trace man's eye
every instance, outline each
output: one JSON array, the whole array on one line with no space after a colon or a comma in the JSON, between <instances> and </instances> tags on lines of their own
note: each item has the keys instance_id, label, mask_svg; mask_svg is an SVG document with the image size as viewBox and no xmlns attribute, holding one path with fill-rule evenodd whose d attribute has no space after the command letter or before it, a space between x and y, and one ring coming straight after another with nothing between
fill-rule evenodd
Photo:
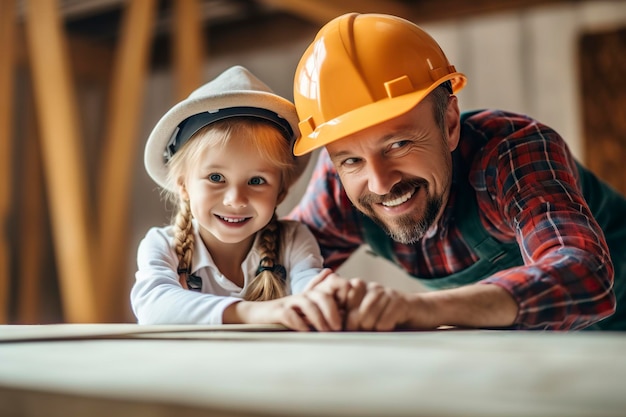
<instances>
[{"instance_id":1,"label":"man's eye","mask_svg":"<svg viewBox=\"0 0 626 417\"><path fill-rule=\"evenodd\" d=\"M355 165L355 164L359 162L359 159L357 158L346 158L342 163L342 165L349 166Z\"/></svg>"},{"instance_id":2,"label":"man's eye","mask_svg":"<svg viewBox=\"0 0 626 417\"><path fill-rule=\"evenodd\" d=\"M261 185L266 183L265 179L264 179L261 177L254 177L249 180L249 184L252 185Z\"/></svg>"},{"instance_id":3,"label":"man's eye","mask_svg":"<svg viewBox=\"0 0 626 417\"><path fill-rule=\"evenodd\" d=\"M221 174L217 173L213 173L209 175L208 178L211 182L217 182L215 183L221 182L223 181L223 177Z\"/></svg>"},{"instance_id":4,"label":"man's eye","mask_svg":"<svg viewBox=\"0 0 626 417\"><path fill-rule=\"evenodd\" d=\"M398 149L406 146L409 142L408 140L399 140L401 141L394 142L390 147L390 149Z\"/></svg>"}]
</instances>

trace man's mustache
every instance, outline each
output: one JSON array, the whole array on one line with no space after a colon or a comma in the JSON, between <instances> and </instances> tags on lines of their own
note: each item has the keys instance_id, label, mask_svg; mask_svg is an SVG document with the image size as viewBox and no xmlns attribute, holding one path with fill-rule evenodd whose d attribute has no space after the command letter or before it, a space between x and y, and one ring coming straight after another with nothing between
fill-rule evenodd
<instances>
[{"instance_id":1,"label":"man's mustache","mask_svg":"<svg viewBox=\"0 0 626 417\"><path fill-rule=\"evenodd\" d=\"M360 204L367 205L380 204L385 201L389 201L401 196L416 188L428 186L428 182L424 179L420 178L413 178L409 179L406 179L394 185L390 192L384 195L380 195L372 193L362 196L359 200Z\"/></svg>"}]
</instances>

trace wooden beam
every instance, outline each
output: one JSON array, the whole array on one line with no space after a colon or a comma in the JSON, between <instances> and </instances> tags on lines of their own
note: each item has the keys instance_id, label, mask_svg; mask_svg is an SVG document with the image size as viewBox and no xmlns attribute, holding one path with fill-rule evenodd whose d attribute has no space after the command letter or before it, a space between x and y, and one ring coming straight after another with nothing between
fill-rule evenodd
<instances>
[{"instance_id":1,"label":"wooden beam","mask_svg":"<svg viewBox=\"0 0 626 417\"><path fill-rule=\"evenodd\" d=\"M319 25L323 25L334 18L349 12L370 13L382 13L400 16L406 16L410 14L411 9L400 2L395 0L343 0L339 1L335 0L260 0L261 3L292 13L304 19Z\"/></svg>"},{"instance_id":2,"label":"wooden beam","mask_svg":"<svg viewBox=\"0 0 626 417\"><path fill-rule=\"evenodd\" d=\"M177 101L184 99L194 90L199 87L202 81L202 71L205 56L204 51L204 37L200 4L198 0L178 0L173 2L174 10L174 22L173 35L174 39L173 56L174 60L173 64L175 72L176 82L176 93Z\"/></svg>"},{"instance_id":3,"label":"wooden beam","mask_svg":"<svg viewBox=\"0 0 626 417\"><path fill-rule=\"evenodd\" d=\"M3 58L0 64L0 323L8 323L9 305L9 293L11 280L10 255L7 225L11 206L12 186L12 154L13 98L13 87L15 55L14 46L15 42L16 20L15 0L0 0L0 51L2 51Z\"/></svg>"},{"instance_id":4,"label":"wooden beam","mask_svg":"<svg viewBox=\"0 0 626 417\"><path fill-rule=\"evenodd\" d=\"M559 3L576 3L578 0L477 0L470 1L464 0L422 0L411 3L410 12L404 17L419 24L421 23L451 19L459 19L513 10L542 6Z\"/></svg>"},{"instance_id":5,"label":"wooden beam","mask_svg":"<svg viewBox=\"0 0 626 417\"><path fill-rule=\"evenodd\" d=\"M18 252L17 262L18 268L16 275L18 281L16 285L17 293L17 322L21 324L36 324L42 322L41 312L42 296L42 288L46 287L44 280L51 280L51 274L43 274L43 266L44 254L53 249L48 245L47 221L44 197L45 193L44 189L40 147L38 143L39 136L37 126L37 121L33 111L35 107L32 95L32 88L29 88L25 99L24 114L23 119L20 124L22 134L20 138L21 152L17 157L19 165L17 173L20 177L20 184L26 192L22 192L19 201L19 212L17 216L19 235L17 244Z\"/></svg>"},{"instance_id":6,"label":"wooden beam","mask_svg":"<svg viewBox=\"0 0 626 417\"><path fill-rule=\"evenodd\" d=\"M128 278L125 272L129 257L129 215L133 173L136 160L137 144L144 144L144 139L138 137L138 128L142 119L142 109L144 86L147 75L154 19L157 4L155 0L140 0L127 3L113 74L104 142L103 159L98 185L99 196L98 203L100 244L98 265L99 295L104 300L106 321L119 321L121 312L126 311L127 297L126 285Z\"/></svg>"},{"instance_id":7,"label":"wooden beam","mask_svg":"<svg viewBox=\"0 0 626 417\"><path fill-rule=\"evenodd\" d=\"M57 261L65 322L97 322L97 308L93 290L92 243L90 238L93 234L89 226L85 168L80 164L83 160L82 143L79 136L76 101L70 75L66 46L58 13L58 3L54 0L30 0L26 2L26 32L42 145L42 156L49 201L54 246Z\"/></svg>"},{"instance_id":8,"label":"wooden beam","mask_svg":"<svg viewBox=\"0 0 626 417\"><path fill-rule=\"evenodd\" d=\"M286 11L318 25L322 25L336 17L349 12L368 13L379 13L395 15L419 23L450 19L455 19L502 11L566 2L575 3L581 0L509 0L505 1L499 0L424 0L407 2L379 0L260 0L261 3Z\"/></svg>"},{"instance_id":9,"label":"wooden beam","mask_svg":"<svg viewBox=\"0 0 626 417\"><path fill-rule=\"evenodd\" d=\"M108 83L110 79L112 63L114 58L112 47L106 44L96 42L84 36L73 35L68 38L68 49L70 52L71 68L76 80L93 80L99 83Z\"/></svg>"}]
</instances>

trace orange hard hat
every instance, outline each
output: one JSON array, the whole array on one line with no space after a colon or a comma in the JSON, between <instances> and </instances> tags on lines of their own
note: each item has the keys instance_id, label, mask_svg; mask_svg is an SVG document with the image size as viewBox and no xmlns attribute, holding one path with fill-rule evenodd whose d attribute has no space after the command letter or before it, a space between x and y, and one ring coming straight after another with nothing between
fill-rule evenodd
<instances>
[{"instance_id":1,"label":"orange hard hat","mask_svg":"<svg viewBox=\"0 0 626 417\"><path fill-rule=\"evenodd\" d=\"M353 133L401 115L414 107L430 92L442 83L450 80L454 94L463 88L467 78L452 66L436 41L417 25L404 19L391 15L349 13L333 19L320 30L312 44L305 51L296 69L294 81L294 100L300 122L301 137L295 142L294 155L302 155Z\"/></svg>"}]
</instances>

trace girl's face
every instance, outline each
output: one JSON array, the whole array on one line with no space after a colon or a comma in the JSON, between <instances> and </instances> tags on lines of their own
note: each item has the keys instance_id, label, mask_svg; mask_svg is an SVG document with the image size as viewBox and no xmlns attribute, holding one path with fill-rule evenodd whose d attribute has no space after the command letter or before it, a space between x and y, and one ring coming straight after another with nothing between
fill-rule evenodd
<instances>
[{"instance_id":1,"label":"girl's face","mask_svg":"<svg viewBox=\"0 0 626 417\"><path fill-rule=\"evenodd\" d=\"M238 243L251 244L255 233L268 224L274 213L282 187L281 170L260 156L250 144L246 137L233 136L224 147L209 147L203 153L195 166L189 166L181 188L181 197L189 200L193 216L198 221L201 237L206 245L222 243Z\"/></svg>"}]
</instances>

